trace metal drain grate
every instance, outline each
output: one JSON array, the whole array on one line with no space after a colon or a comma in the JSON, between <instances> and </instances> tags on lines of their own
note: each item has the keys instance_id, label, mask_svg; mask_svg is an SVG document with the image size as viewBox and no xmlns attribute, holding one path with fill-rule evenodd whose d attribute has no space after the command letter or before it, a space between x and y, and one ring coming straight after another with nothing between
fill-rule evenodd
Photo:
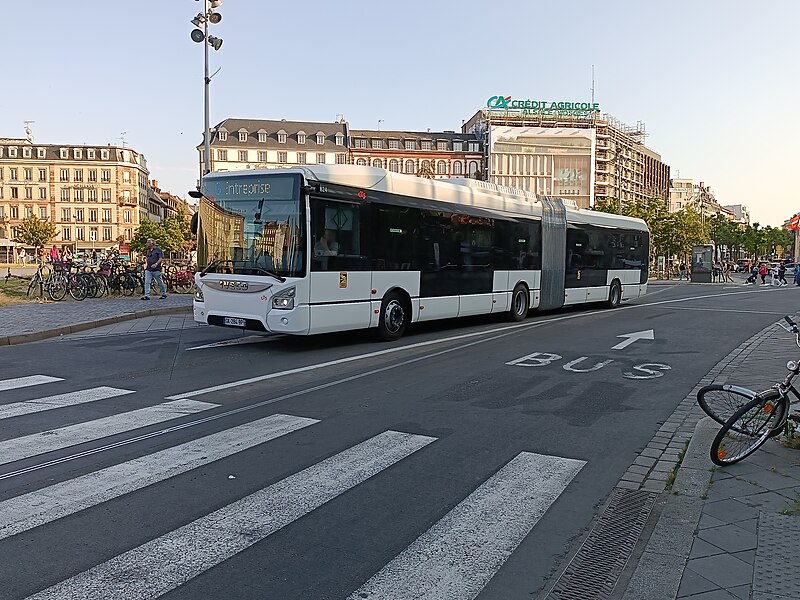
<instances>
[{"instance_id":1,"label":"metal drain grate","mask_svg":"<svg viewBox=\"0 0 800 600\"><path fill-rule=\"evenodd\" d=\"M547 597L547 600L603 600L609 598L627 561L632 553L659 494L648 492L615 488L610 501L600 518Z\"/></svg>"}]
</instances>

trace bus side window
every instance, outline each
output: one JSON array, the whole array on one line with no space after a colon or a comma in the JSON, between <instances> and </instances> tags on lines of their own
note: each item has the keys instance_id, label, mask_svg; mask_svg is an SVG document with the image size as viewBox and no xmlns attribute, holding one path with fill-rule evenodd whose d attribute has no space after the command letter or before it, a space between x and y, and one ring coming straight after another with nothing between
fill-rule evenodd
<instances>
[{"instance_id":1,"label":"bus side window","mask_svg":"<svg viewBox=\"0 0 800 600\"><path fill-rule=\"evenodd\" d=\"M311 203L312 271L363 270L367 268L361 255L361 234L359 205L313 199Z\"/></svg>"}]
</instances>

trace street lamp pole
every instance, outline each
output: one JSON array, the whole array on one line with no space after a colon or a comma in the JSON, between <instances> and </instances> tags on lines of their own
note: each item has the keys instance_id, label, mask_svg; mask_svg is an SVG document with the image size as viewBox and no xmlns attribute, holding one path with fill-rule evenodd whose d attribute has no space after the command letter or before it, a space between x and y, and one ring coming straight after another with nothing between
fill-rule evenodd
<instances>
[{"instance_id":1,"label":"street lamp pole","mask_svg":"<svg viewBox=\"0 0 800 600\"><path fill-rule=\"evenodd\" d=\"M209 61L209 44L204 42L204 139L204 166L203 177L210 172L210 131L209 114L210 92ZM203 20L204 31L204 39L208 40L208 17ZM203 14L208 16L209 12L208 0L204 0L204 7Z\"/></svg>"}]
</instances>

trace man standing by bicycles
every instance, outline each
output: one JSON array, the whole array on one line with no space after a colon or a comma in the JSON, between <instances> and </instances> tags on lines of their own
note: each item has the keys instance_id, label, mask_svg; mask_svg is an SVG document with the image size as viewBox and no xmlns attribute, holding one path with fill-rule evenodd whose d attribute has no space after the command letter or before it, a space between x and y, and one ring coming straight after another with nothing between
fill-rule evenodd
<instances>
[{"instance_id":1,"label":"man standing by bicycles","mask_svg":"<svg viewBox=\"0 0 800 600\"><path fill-rule=\"evenodd\" d=\"M152 282L154 278L159 285L159 289L161 293L160 299L166 299L166 287L162 278L161 267L164 257L163 251L156 244L154 239L149 238L146 243L146 266L144 280L144 296L140 299L145 300L150 300L149 294L152 290Z\"/></svg>"}]
</instances>

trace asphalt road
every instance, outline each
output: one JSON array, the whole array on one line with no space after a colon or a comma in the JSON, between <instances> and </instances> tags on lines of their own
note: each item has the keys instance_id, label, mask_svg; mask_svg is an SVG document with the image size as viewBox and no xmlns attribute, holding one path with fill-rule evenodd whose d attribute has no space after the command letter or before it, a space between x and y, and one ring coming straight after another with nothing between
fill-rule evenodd
<instances>
[{"instance_id":1,"label":"asphalt road","mask_svg":"<svg viewBox=\"0 0 800 600\"><path fill-rule=\"evenodd\" d=\"M305 338L265 338L213 327L115 336L76 336L0 349L0 557L0 587L2 598L164 598L175 599L468 598L493 599L536 598L580 539L618 479L689 390L731 349L765 326L797 310L797 287L652 286L648 296L611 311L588 307L534 315L518 326L493 318L464 319L416 327L397 344L377 343L367 331ZM621 335L652 330L654 339L629 339Z\"/></svg>"}]
</instances>

